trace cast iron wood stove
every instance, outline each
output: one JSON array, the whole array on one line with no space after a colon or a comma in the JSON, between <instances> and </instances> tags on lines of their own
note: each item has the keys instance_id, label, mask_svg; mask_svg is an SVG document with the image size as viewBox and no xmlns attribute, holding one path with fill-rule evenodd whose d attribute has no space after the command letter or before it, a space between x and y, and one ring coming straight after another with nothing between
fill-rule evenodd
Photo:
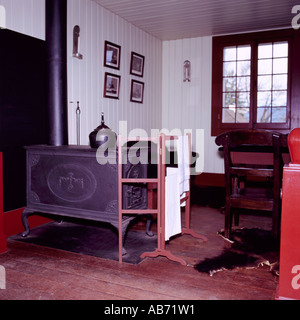
<instances>
[{"instance_id":1,"label":"cast iron wood stove","mask_svg":"<svg viewBox=\"0 0 300 320\"><path fill-rule=\"evenodd\" d=\"M118 179L117 150L111 150L107 155L97 153L97 149L93 149L88 146L51 146L40 145L26 147L27 161L27 205L22 214L22 221L26 231L22 234L25 238L30 232L28 221L28 216L35 214L48 216L72 218L109 223L118 229ZM127 161L123 161L123 171L126 178L147 178L147 167L148 148L138 148L131 147L129 152L124 152ZM147 209L147 188L145 184L137 185L123 185L123 209ZM129 224L134 217L125 215L122 222L123 240ZM137 163L137 155L141 161Z\"/></svg>"}]
</instances>

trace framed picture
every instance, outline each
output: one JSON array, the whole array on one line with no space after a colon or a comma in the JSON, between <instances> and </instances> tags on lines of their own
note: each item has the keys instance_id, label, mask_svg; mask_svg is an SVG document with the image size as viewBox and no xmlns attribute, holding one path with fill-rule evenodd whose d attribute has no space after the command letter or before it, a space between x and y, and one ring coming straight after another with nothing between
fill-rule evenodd
<instances>
[{"instance_id":1,"label":"framed picture","mask_svg":"<svg viewBox=\"0 0 300 320\"><path fill-rule=\"evenodd\" d=\"M131 86L131 92L130 101L132 102L143 103L144 89L144 83L139 81L133 80L132 79Z\"/></svg>"},{"instance_id":2,"label":"framed picture","mask_svg":"<svg viewBox=\"0 0 300 320\"><path fill-rule=\"evenodd\" d=\"M104 97L108 98L119 99L120 83L121 76L109 73L105 73L104 88Z\"/></svg>"},{"instance_id":3,"label":"framed picture","mask_svg":"<svg viewBox=\"0 0 300 320\"><path fill-rule=\"evenodd\" d=\"M120 70L121 49L121 47L108 41L105 41L104 54L104 66Z\"/></svg>"},{"instance_id":4,"label":"framed picture","mask_svg":"<svg viewBox=\"0 0 300 320\"><path fill-rule=\"evenodd\" d=\"M144 69L144 65L145 57L141 55L134 52L131 52L131 61L130 70L130 74L138 76L143 77Z\"/></svg>"}]
</instances>

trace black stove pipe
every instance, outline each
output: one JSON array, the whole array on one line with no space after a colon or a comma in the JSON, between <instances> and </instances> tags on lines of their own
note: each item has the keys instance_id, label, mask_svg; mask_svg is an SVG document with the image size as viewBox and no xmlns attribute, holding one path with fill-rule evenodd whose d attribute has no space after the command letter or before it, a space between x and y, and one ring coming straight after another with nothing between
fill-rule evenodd
<instances>
[{"instance_id":1,"label":"black stove pipe","mask_svg":"<svg viewBox=\"0 0 300 320\"><path fill-rule=\"evenodd\" d=\"M47 54L48 76L48 111L49 133L49 144L54 146L67 145L68 143L68 123L67 92L67 0L46 0L46 40Z\"/></svg>"}]
</instances>

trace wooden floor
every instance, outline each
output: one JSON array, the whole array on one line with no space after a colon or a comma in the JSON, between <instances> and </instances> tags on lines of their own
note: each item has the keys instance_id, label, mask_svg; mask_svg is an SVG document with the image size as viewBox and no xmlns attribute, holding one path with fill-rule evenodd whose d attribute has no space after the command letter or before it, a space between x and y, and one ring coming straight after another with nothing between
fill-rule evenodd
<instances>
[{"instance_id":1,"label":"wooden floor","mask_svg":"<svg viewBox=\"0 0 300 320\"><path fill-rule=\"evenodd\" d=\"M118 262L33 245L11 240L8 240L8 249L6 253L0 255L0 265L5 267L6 275L6 290L0 290L0 300L66 300L155 300L249 300L271 300L275 298L278 278L270 272L266 266L255 269L240 269L220 272L212 276L199 272L192 267L187 267L168 260L164 257L152 258L147 258L138 265L133 265L124 263L120 266ZM216 234L223 226L224 217L219 210L193 206L192 211L192 228L208 237L209 241L206 243L186 235L176 238L170 242L168 246L173 252L182 256L192 264L206 257L217 256L226 245L225 241ZM250 227L260 224L270 229L270 219L265 217L241 216L240 225Z\"/></svg>"}]
</instances>

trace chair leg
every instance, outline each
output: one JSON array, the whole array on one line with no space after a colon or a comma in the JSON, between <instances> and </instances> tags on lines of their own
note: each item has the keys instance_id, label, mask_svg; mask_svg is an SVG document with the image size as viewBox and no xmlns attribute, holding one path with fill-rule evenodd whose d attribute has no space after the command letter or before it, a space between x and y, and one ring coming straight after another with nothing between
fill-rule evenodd
<instances>
[{"instance_id":1,"label":"chair leg","mask_svg":"<svg viewBox=\"0 0 300 320\"><path fill-rule=\"evenodd\" d=\"M230 238L231 234L231 229L232 221L231 210L230 206L227 206L226 204L225 213L225 227L224 234L225 238Z\"/></svg>"},{"instance_id":2,"label":"chair leg","mask_svg":"<svg viewBox=\"0 0 300 320\"><path fill-rule=\"evenodd\" d=\"M234 212L234 224L235 226L239 226L239 213L237 209L235 209Z\"/></svg>"},{"instance_id":3,"label":"chair leg","mask_svg":"<svg viewBox=\"0 0 300 320\"><path fill-rule=\"evenodd\" d=\"M275 207L273 211L272 224L272 231L274 238L278 238L280 235L280 211L278 207Z\"/></svg>"}]
</instances>

